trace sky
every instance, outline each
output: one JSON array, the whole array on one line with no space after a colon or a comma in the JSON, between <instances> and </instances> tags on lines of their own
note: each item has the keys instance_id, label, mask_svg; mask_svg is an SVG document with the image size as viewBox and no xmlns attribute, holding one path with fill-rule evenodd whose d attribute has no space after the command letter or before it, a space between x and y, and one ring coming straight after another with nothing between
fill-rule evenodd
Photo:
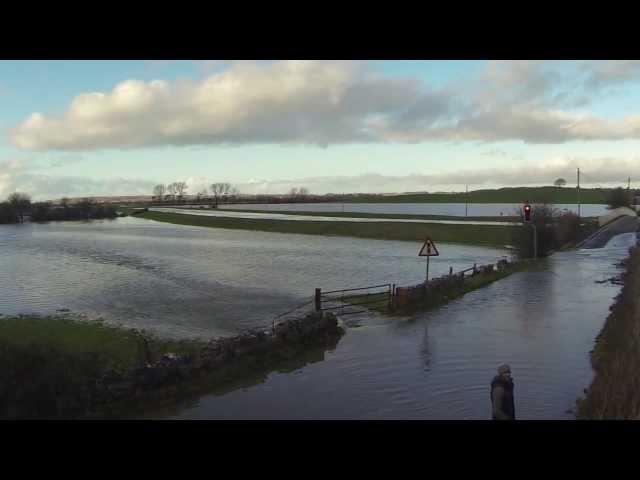
<instances>
[{"instance_id":1,"label":"sky","mask_svg":"<svg viewBox=\"0 0 640 480\"><path fill-rule=\"evenodd\" d=\"M640 187L640 61L478 61L262 61L48 61L0 61L0 200L15 191L29 193L34 200L84 196L150 195L155 184L186 181L189 193L198 193L214 182L229 182L242 193L286 193L292 188L306 187L313 194L370 192L381 193L459 191L510 186L552 185L557 178L566 178L568 188L576 185L576 169L580 168L582 186L626 186L630 176L632 187Z\"/></svg>"}]
</instances>

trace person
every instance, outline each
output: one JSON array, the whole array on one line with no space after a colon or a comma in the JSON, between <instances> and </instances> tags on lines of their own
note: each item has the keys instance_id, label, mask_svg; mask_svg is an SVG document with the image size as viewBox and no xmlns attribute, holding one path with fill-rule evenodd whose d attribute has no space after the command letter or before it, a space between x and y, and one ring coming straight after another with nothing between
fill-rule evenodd
<instances>
[{"instance_id":1,"label":"person","mask_svg":"<svg viewBox=\"0 0 640 480\"><path fill-rule=\"evenodd\" d=\"M514 397L513 393L514 387L513 381L511 377L511 370L509 365L503 363L498 369L498 375L492 380L491 385L492 418L495 420L515 420L515 412Z\"/></svg>"}]
</instances>

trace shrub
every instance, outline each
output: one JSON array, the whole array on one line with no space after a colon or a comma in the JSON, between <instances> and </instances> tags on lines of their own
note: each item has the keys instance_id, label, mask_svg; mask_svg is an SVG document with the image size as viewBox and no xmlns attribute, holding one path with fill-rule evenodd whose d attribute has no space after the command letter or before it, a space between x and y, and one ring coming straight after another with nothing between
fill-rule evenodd
<instances>
[{"instance_id":1,"label":"shrub","mask_svg":"<svg viewBox=\"0 0 640 480\"><path fill-rule=\"evenodd\" d=\"M572 212L565 212L557 217L555 221L555 243L556 247L561 247L567 244L575 241L579 239L581 235L580 218L578 215Z\"/></svg>"},{"instance_id":2,"label":"shrub","mask_svg":"<svg viewBox=\"0 0 640 480\"><path fill-rule=\"evenodd\" d=\"M535 204L532 206L531 219L532 224L527 224L520 228L514 228L512 241L517 253L520 258L530 258L534 256L533 229L531 225L534 225L536 229L537 245L537 256L542 257L549 255L556 247L556 234L555 230L554 219L558 214L558 210L551 205L543 204ZM522 217L522 212L518 209L515 214Z\"/></svg>"},{"instance_id":3,"label":"shrub","mask_svg":"<svg viewBox=\"0 0 640 480\"><path fill-rule=\"evenodd\" d=\"M620 187L618 187L608 192L606 196L606 200L609 209L613 209L621 207L631 207L631 200L630 195L628 191Z\"/></svg>"}]
</instances>

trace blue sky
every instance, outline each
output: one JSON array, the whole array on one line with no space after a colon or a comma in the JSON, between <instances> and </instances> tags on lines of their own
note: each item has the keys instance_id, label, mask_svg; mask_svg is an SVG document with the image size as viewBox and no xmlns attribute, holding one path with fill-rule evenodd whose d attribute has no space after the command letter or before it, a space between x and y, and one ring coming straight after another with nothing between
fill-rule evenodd
<instances>
[{"instance_id":1,"label":"blue sky","mask_svg":"<svg viewBox=\"0 0 640 480\"><path fill-rule=\"evenodd\" d=\"M217 181L231 181L242 193L281 192L304 185L313 193L348 191L359 192L444 191L518 185L549 184L562 175L572 184L577 165L595 185L619 185L634 177L640 163L636 155L640 142L640 63L632 61L569 62L473 61L267 62L181 61L0 61L0 198L13 191L26 191L37 199L70 196L148 194L152 184L186 180L192 194Z\"/></svg>"}]
</instances>

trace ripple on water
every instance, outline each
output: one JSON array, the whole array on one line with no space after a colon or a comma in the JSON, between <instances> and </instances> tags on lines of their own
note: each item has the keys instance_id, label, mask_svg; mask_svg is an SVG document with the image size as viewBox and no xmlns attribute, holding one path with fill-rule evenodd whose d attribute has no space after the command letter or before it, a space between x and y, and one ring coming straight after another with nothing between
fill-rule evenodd
<instances>
[{"instance_id":1,"label":"ripple on water","mask_svg":"<svg viewBox=\"0 0 640 480\"><path fill-rule=\"evenodd\" d=\"M307 364L290 374L273 372L265 381L224 395L206 395L170 414L179 418L422 418L433 419L490 418L489 384L499 363L511 362L516 383L516 407L520 418L570 418L566 411L592 379L588 353L607 315L611 300L620 287L593 282L619 273L614 264L627 253L624 238L601 252L562 252L543 262L536 271L520 272L437 309L401 319L361 314L344 320L348 330L334 351L325 353L323 361ZM0 313L40 312L66 308L174 336L205 336L226 335L271 321L273 316L311 299L314 288L330 289L381 283L412 284L422 280L424 264L416 260L416 246L412 243L276 234L183 227L131 218L110 223L66 226L59 224L0 228ZM474 257L494 262L504 253L496 250L448 245L431 265L436 275L447 271L450 265L466 267Z\"/></svg>"}]
</instances>

